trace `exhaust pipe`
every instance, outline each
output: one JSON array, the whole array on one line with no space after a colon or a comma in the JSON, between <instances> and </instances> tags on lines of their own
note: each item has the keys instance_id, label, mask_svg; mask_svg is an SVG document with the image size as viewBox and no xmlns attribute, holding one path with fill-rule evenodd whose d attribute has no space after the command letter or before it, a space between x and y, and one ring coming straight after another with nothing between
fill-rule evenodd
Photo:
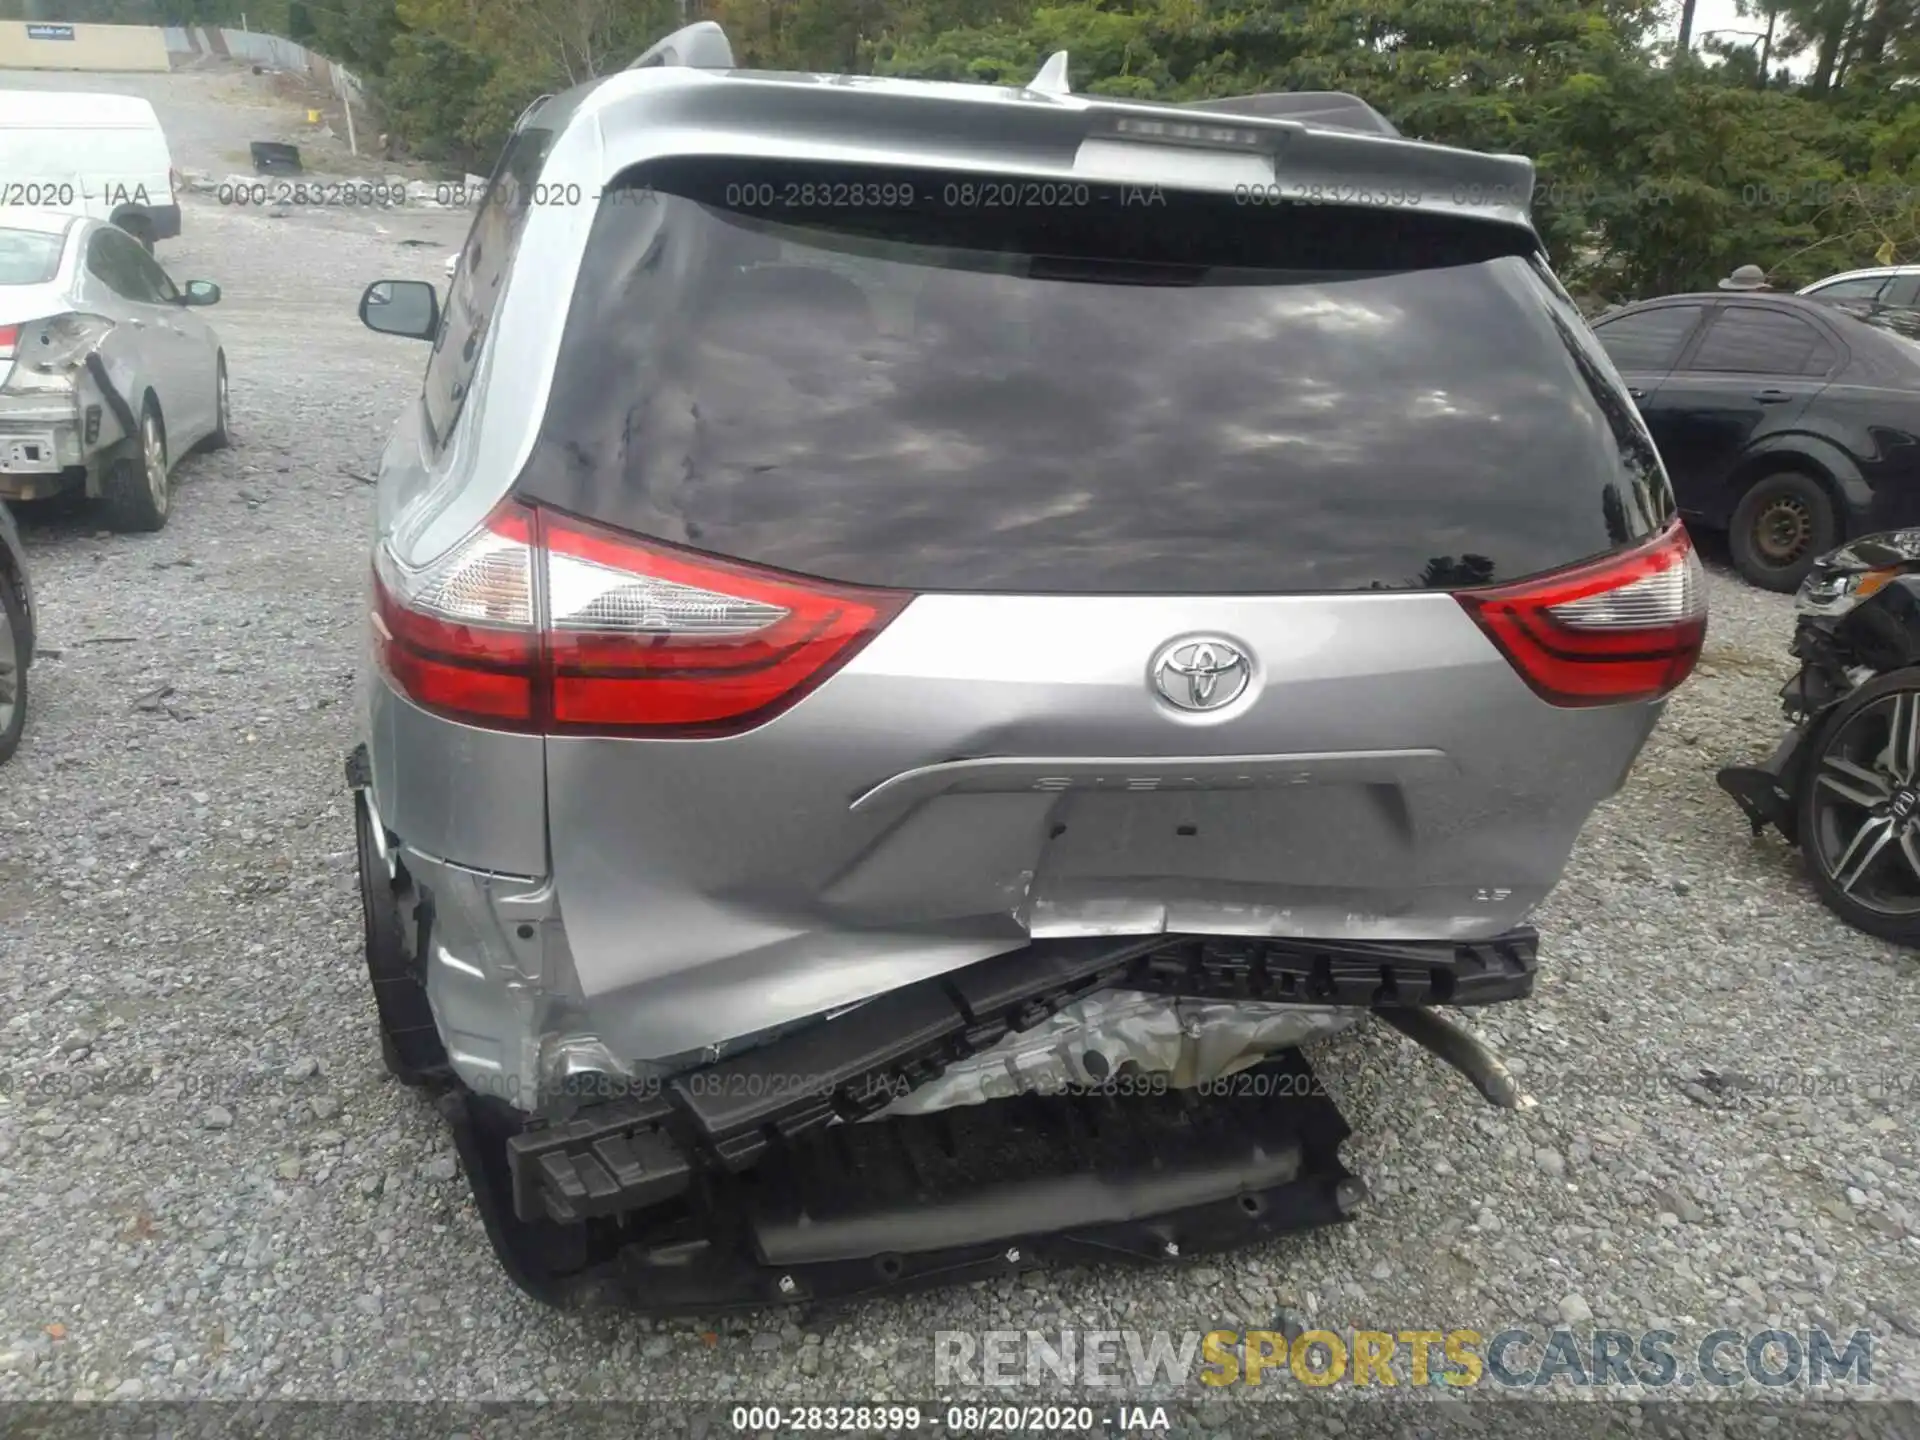
<instances>
[{"instance_id":1,"label":"exhaust pipe","mask_svg":"<svg viewBox=\"0 0 1920 1440\"><path fill-rule=\"evenodd\" d=\"M1518 1082L1499 1057L1473 1034L1429 1008L1390 1008L1376 1011L1378 1017L1463 1074L1488 1101L1498 1108L1527 1111L1536 1107L1536 1100L1522 1091Z\"/></svg>"}]
</instances>

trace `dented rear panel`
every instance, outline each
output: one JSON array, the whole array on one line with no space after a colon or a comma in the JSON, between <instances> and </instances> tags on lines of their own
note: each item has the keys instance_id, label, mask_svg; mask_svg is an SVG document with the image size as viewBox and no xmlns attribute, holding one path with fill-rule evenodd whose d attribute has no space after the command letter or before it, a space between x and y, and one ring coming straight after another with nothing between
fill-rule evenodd
<instances>
[{"instance_id":1,"label":"dented rear panel","mask_svg":"<svg viewBox=\"0 0 1920 1440\"><path fill-rule=\"evenodd\" d=\"M1486 938L1519 923L1551 888L1590 809L1619 785L1657 718L1656 703L1560 709L1537 696L1449 592L1547 572L1644 542L1672 519L1665 476L1618 380L1560 289L1514 228L1326 205L1264 210L1237 200L1096 186L996 209L937 173L825 172L721 161L646 169L593 222L540 432L514 490L520 502L770 572L911 593L904 609L817 688L771 721L719 739L546 738L550 870L576 982L602 1039L628 1057L668 1056L834 1008L1045 936L1175 933L1415 939Z\"/></svg>"}]
</instances>

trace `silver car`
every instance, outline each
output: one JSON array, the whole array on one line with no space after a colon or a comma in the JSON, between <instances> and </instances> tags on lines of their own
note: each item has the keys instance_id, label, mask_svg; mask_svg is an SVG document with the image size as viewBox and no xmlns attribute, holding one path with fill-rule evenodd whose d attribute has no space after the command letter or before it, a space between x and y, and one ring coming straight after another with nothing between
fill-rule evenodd
<instances>
[{"instance_id":1,"label":"silver car","mask_svg":"<svg viewBox=\"0 0 1920 1440\"><path fill-rule=\"evenodd\" d=\"M1842 272L1825 277L1799 290L1798 294L1829 301L1887 309L1920 309L1920 266L1882 266Z\"/></svg>"},{"instance_id":2,"label":"silver car","mask_svg":"<svg viewBox=\"0 0 1920 1440\"><path fill-rule=\"evenodd\" d=\"M1701 574L1654 448L1618 374L1549 268L1529 218L1531 163L1410 142L1354 96L1276 95L1182 109L1070 94L1059 55L1025 88L737 71L724 35L706 24L522 117L479 208L443 313L434 285L383 279L361 301L368 326L433 342L422 391L392 434L380 470L356 807L369 969L389 1068L441 1093L491 1237L513 1277L550 1301L609 1283L659 1311L837 1296L1018 1268L1050 1255L1165 1258L1349 1216L1365 1192L1338 1157L1347 1130L1298 1047L1376 1015L1463 1069L1498 1104L1522 1101L1499 1062L1440 1009L1525 999L1538 966L1530 913L1552 888L1590 811L1619 787L1706 632Z\"/></svg>"},{"instance_id":3,"label":"silver car","mask_svg":"<svg viewBox=\"0 0 1920 1440\"><path fill-rule=\"evenodd\" d=\"M179 286L130 234L110 223L53 212L0 207L0 499L21 502L78 492L98 503L108 524L125 532L161 529L169 515L173 466L194 448L220 448L230 441L227 366L217 333L193 312L220 300L219 286L198 279Z\"/></svg>"}]
</instances>

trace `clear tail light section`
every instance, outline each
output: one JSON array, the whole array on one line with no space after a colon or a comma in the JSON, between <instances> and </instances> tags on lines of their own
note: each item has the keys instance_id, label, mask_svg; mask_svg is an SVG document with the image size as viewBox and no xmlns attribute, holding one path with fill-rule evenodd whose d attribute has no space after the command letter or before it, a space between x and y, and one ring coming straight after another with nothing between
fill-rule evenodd
<instances>
[{"instance_id":1,"label":"clear tail light section","mask_svg":"<svg viewBox=\"0 0 1920 1440\"><path fill-rule=\"evenodd\" d=\"M1684 527L1678 522L1646 546L1550 575L1510 585L1456 592L1455 597L1539 696L1557 707L1580 707L1650 701L1672 692L1691 674L1704 642L1708 618L1703 571Z\"/></svg>"},{"instance_id":2,"label":"clear tail light section","mask_svg":"<svg viewBox=\"0 0 1920 1440\"><path fill-rule=\"evenodd\" d=\"M536 726L535 666L538 658L532 517L504 508L435 563L418 571L402 571L383 545L375 562L373 628L377 661L398 689L426 709L477 724L524 730Z\"/></svg>"},{"instance_id":3,"label":"clear tail light section","mask_svg":"<svg viewBox=\"0 0 1920 1440\"><path fill-rule=\"evenodd\" d=\"M373 625L378 663L398 690L426 709L475 725L541 733L688 737L732 734L765 722L789 707L844 664L903 608L911 596L795 577L698 555L508 501L471 535L425 569L403 572L383 546L375 562Z\"/></svg>"}]
</instances>

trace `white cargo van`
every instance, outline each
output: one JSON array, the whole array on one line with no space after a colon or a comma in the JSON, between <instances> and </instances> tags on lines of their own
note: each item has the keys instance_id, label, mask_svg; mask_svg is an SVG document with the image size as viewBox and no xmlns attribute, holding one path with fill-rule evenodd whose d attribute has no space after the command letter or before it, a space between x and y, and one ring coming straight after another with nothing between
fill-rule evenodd
<instances>
[{"instance_id":1,"label":"white cargo van","mask_svg":"<svg viewBox=\"0 0 1920 1440\"><path fill-rule=\"evenodd\" d=\"M146 99L118 94L0 89L0 205L21 205L86 215L118 224L147 246L180 234L180 211L169 147L153 107Z\"/></svg>"}]
</instances>

